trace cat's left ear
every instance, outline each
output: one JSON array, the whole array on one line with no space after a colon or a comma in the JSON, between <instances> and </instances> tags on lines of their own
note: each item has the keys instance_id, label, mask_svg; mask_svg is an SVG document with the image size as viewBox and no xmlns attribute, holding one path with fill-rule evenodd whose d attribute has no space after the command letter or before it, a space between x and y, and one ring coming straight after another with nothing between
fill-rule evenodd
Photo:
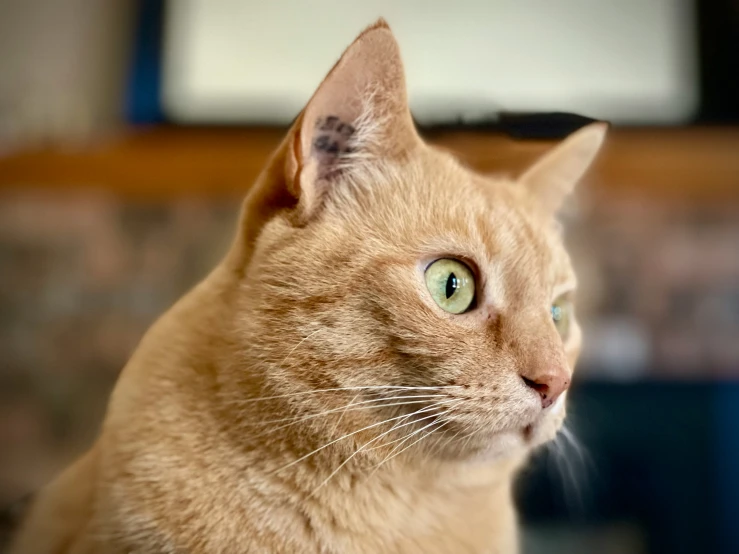
<instances>
[{"instance_id":1,"label":"cat's left ear","mask_svg":"<svg viewBox=\"0 0 739 554\"><path fill-rule=\"evenodd\" d=\"M552 214L557 212L566 198L591 165L601 147L608 128L608 124L600 122L590 124L567 137L562 143L546 154L524 173L517 181L529 189L540 205L545 211Z\"/></svg>"}]
</instances>

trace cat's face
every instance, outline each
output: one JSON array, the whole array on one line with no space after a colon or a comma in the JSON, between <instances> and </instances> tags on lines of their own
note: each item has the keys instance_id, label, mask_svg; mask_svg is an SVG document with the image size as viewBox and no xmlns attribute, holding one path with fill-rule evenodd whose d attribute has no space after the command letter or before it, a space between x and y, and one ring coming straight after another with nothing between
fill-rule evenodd
<instances>
[{"instance_id":1,"label":"cat's face","mask_svg":"<svg viewBox=\"0 0 739 554\"><path fill-rule=\"evenodd\" d=\"M592 160L604 133L601 127L582 130L516 181L482 177L461 166L454 158L423 143L414 132L407 111L401 73L384 67L388 49L396 52L390 32L382 27L368 32L353 45L322 86L286 140L284 158L278 155L275 168L267 172L247 211L264 210L265 202L278 207L255 236L245 277L241 308L251 336L257 331L262 340L250 347L264 366L265 391L292 395L285 408L306 418L305 429L334 439L358 432L365 449L400 453L397 446L447 459L494 459L514 456L553 437L565 416L564 402L582 337L573 310L575 278L553 214L561 201ZM374 62L391 75L388 92L378 92L376 78L369 108L366 99L343 106L337 99L359 57L365 64L359 78L367 72L368 56L379 48L386 56ZM283 185L291 195L270 192Z\"/></svg>"}]
</instances>

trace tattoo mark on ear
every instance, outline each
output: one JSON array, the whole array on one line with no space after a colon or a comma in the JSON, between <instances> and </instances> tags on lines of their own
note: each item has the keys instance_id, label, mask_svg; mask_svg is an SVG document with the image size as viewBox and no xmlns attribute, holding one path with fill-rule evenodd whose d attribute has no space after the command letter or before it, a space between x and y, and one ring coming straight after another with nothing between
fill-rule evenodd
<instances>
[{"instance_id":1,"label":"tattoo mark on ear","mask_svg":"<svg viewBox=\"0 0 739 554\"><path fill-rule=\"evenodd\" d=\"M317 122L316 127L321 131L329 131L334 130L336 124L339 120L337 116L329 116L325 118L319 118Z\"/></svg>"},{"instance_id":2,"label":"tattoo mark on ear","mask_svg":"<svg viewBox=\"0 0 739 554\"><path fill-rule=\"evenodd\" d=\"M342 121L336 116L328 116L324 118L319 118L316 124L316 128L320 131L334 131L343 137L348 138L355 132L355 128L351 125Z\"/></svg>"},{"instance_id":3,"label":"tattoo mark on ear","mask_svg":"<svg viewBox=\"0 0 739 554\"><path fill-rule=\"evenodd\" d=\"M349 140L356 130L353 126L340 120L339 117L331 115L317 120L315 127L316 131L316 135L313 141L312 146L313 155L316 157L323 168L320 173L323 178L327 178L335 174L337 170L334 166L341 155L351 153L352 150L349 144Z\"/></svg>"},{"instance_id":4,"label":"tattoo mark on ear","mask_svg":"<svg viewBox=\"0 0 739 554\"><path fill-rule=\"evenodd\" d=\"M326 152L330 154L338 155L340 152L340 147L338 141L334 140L333 141L329 135L321 135L315 139L314 144L314 148L317 150Z\"/></svg>"}]
</instances>

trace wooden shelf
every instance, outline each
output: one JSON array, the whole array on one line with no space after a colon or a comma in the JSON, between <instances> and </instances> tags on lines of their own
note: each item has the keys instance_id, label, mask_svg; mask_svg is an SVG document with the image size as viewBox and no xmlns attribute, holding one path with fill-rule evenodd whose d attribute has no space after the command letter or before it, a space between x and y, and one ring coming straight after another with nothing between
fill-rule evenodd
<instances>
[{"instance_id":1,"label":"wooden shelf","mask_svg":"<svg viewBox=\"0 0 739 554\"><path fill-rule=\"evenodd\" d=\"M154 198L185 194L240 196L246 191L283 135L283 129L197 129L164 127L130 131L87 148L71 149L49 149L24 152L0 159L0 188L69 188L92 187L128 196ZM637 191L641 194L665 196L694 200L739 199L739 128L693 128L625 129L618 128L611 131L606 147L589 177L593 186ZM469 165L481 171L516 173L555 143L545 141L520 141L498 134L467 131L430 133L429 141L454 151Z\"/></svg>"}]
</instances>

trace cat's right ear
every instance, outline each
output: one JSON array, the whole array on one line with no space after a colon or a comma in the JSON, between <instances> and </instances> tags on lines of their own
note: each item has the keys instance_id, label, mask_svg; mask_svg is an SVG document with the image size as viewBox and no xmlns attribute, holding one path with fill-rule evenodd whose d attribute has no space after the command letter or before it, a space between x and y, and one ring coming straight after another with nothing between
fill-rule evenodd
<instances>
[{"instance_id":1,"label":"cat's right ear","mask_svg":"<svg viewBox=\"0 0 739 554\"><path fill-rule=\"evenodd\" d=\"M231 257L236 267L241 267L250 258L254 243L263 226L280 210L289 210L291 219L298 224L305 224L318 212L325 197L356 167L381 161L402 159L422 143L413 123L408 104L404 70L398 45L386 22L381 19L361 33L347 49L325 78L293 124L282 143L247 196L242 212L241 231Z\"/></svg>"},{"instance_id":2,"label":"cat's right ear","mask_svg":"<svg viewBox=\"0 0 739 554\"><path fill-rule=\"evenodd\" d=\"M408 105L404 71L398 44L386 22L381 19L360 34L344 53L320 85L293 126L290 132L292 143L285 161L285 177L289 191L297 199L301 218L308 219L319 209L322 199L341 178L343 173L351 171L354 164L371 163L373 159L388 159L401 156L420 141L414 127Z\"/></svg>"}]
</instances>

